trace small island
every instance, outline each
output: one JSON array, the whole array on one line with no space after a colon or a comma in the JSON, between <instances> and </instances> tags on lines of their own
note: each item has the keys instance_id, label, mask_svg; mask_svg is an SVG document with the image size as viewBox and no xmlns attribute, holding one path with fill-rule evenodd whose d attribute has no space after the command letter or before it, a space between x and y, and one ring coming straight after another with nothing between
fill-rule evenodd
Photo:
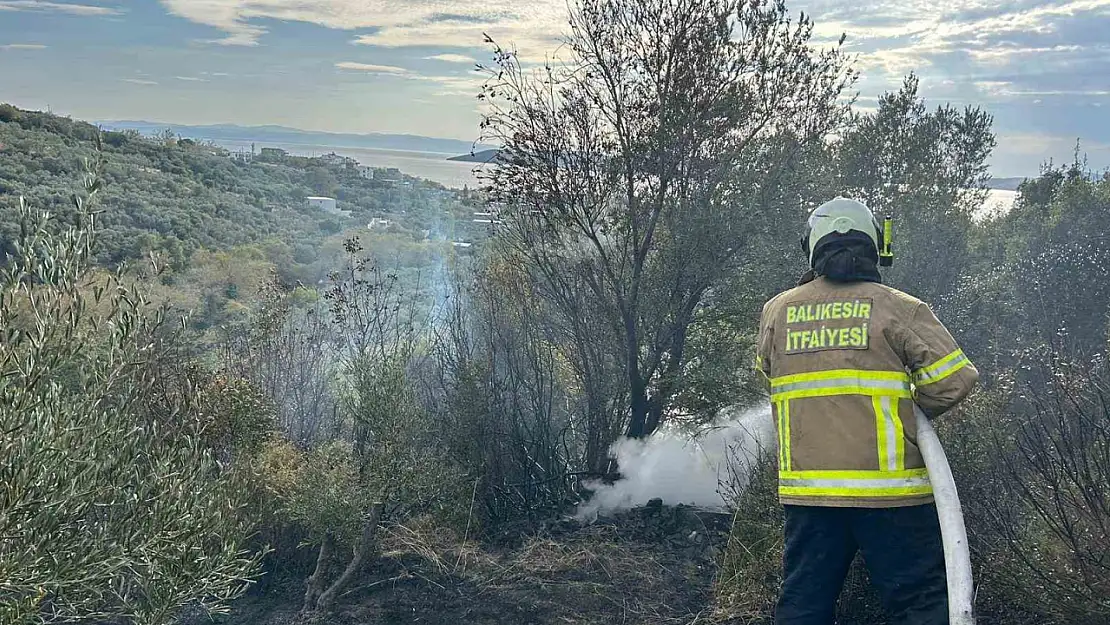
<instances>
[{"instance_id":1,"label":"small island","mask_svg":"<svg viewBox=\"0 0 1110 625\"><path fill-rule=\"evenodd\" d=\"M456 156L448 158L449 161L465 162L488 163L497 159L499 155L499 149L489 149L462 155Z\"/></svg>"}]
</instances>

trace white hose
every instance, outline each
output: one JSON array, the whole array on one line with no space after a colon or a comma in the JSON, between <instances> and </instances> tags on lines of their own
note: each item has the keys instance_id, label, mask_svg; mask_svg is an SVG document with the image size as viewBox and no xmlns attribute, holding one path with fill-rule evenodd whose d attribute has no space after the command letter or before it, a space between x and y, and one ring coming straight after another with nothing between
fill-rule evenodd
<instances>
[{"instance_id":1,"label":"white hose","mask_svg":"<svg viewBox=\"0 0 1110 625\"><path fill-rule=\"evenodd\" d=\"M917 428L917 443L925 462L933 489L941 530L946 567L950 625L974 625L974 588L969 548L962 510L953 476L947 458L932 424L920 408L914 405Z\"/></svg>"}]
</instances>

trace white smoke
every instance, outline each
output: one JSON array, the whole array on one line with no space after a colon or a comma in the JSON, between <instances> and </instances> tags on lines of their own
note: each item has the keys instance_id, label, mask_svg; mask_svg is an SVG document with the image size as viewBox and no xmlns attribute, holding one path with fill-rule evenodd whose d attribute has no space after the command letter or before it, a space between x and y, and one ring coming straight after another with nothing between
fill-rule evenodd
<instances>
[{"instance_id":1,"label":"white smoke","mask_svg":"<svg viewBox=\"0 0 1110 625\"><path fill-rule=\"evenodd\" d=\"M732 476L742 478L747 474L747 467L761 450L773 453L777 443L769 405L745 410L726 410L714 424L695 434L676 427L662 427L645 440L622 438L611 446L610 454L617 462L622 478L611 484L595 483L588 485L595 492L590 500L579 507L575 517L581 520L593 519L599 514L641 506L658 497L667 505L683 504L712 509L721 509L726 505L719 486Z\"/></svg>"}]
</instances>

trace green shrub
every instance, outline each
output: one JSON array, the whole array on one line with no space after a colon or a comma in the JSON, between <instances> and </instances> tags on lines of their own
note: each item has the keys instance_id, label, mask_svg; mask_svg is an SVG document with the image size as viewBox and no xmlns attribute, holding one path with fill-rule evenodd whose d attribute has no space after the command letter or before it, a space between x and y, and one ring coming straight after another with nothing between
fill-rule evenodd
<instances>
[{"instance_id":1,"label":"green shrub","mask_svg":"<svg viewBox=\"0 0 1110 625\"><path fill-rule=\"evenodd\" d=\"M958 421L948 425L944 431L958 479L980 583L980 609L1006 623L1043 623L1096 624L1110 620L1110 518L1110 500L1105 496L1110 479L1110 369L1102 356L1073 363L1045 349L1035 354L1034 365L1023 369L1019 378L1009 380L976 399Z\"/></svg>"},{"instance_id":2,"label":"green shrub","mask_svg":"<svg viewBox=\"0 0 1110 625\"><path fill-rule=\"evenodd\" d=\"M242 592L258 570L258 556L243 547L254 528L245 510L248 488L239 475L224 469L204 440L187 429L145 417L156 386L148 363L158 355L154 335L161 319L149 311L140 289L125 286L119 274L106 281L94 277L89 263L95 232L83 201L75 202L83 227L57 230L47 215L35 213L21 203L22 234L0 276L0 407L0 529L0 623L41 623L109 620L154 625L170 624L186 604L219 610ZM91 195L99 186L91 176L85 186Z\"/></svg>"}]
</instances>

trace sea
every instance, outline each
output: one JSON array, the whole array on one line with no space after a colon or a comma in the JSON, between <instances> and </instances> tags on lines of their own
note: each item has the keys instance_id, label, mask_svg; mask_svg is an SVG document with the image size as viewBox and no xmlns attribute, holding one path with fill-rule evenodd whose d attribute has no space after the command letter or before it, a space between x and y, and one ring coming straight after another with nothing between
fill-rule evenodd
<instances>
[{"instance_id":1,"label":"sea","mask_svg":"<svg viewBox=\"0 0 1110 625\"><path fill-rule=\"evenodd\" d=\"M380 168L396 168L408 175L433 181L450 188L476 188L479 184L477 173L483 165L479 163L472 163L446 160L458 154L331 146L299 144L257 143L253 146L257 151L263 147L277 147L297 156L318 156L334 152L339 155L356 159L361 165ZM975 211L975 220L981 220L1002 215L1009 211L1018 195L1015 191L991 189L982 207ZM215 142L230 151L251 150L251 142L219 141Z\"/></svg>"},{"instance_id":2,"label":"sea","mask_svg":"<svg viewBox=\"0 0 1110 625\"><path fill-rule=\"evenodd\" d=\"M298 144L265 143L257 142L254 145L256 152L264 147L281 148L293 155L302 156L319 156L333 152L338 155L356 159L361 165L379 168L396 168L405 174L439 183L447 187L461 189L465 187L474 188L480 184L475 170L483 165L476 163L450 161L446 159L460 154L455 154L333 146ZM251 142L217 141L217 144L233 152L241 150L251 151Z\"/></svg>"}]
</instances>

